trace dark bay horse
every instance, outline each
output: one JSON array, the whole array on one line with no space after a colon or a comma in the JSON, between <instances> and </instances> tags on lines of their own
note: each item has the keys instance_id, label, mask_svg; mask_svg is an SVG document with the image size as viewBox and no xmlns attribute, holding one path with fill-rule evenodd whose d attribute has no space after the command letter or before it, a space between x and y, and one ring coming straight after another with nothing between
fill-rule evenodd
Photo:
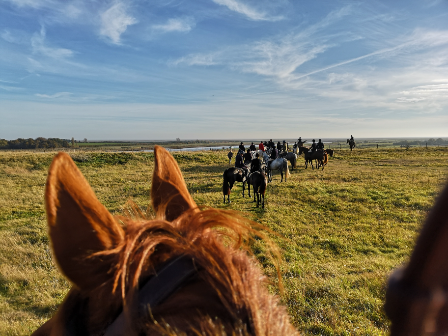
<instances>
[{"instance_id":1,"label":"dark bay horse","mask_svg":"<svg viewBox=\"0 0 448 336\"><path fill-rule=\"evenodd\" d=\"M348 139L347 138L347 143L349 144L351 151L356 147L356 144L354 140Z\"/></svg>"},{"instance_id":2,"label":"dark bay horse","mask_svg":"<svg viewBox=\"0 0 448 336\"><path fill-rule=\"evenodd\" d=\"M243 196L244 198L244 193L246 181L247 180L245 171L241 168L237 168L233 167L226 169L223 174L223 191L224 203L226 203L226 194L228 203L230 203L230 193L233 186L236 182L242 182L243 186Z\"/></svg>"},{"instance_id":3,"label":"dark bay horse","mask_svg":"<svg viewBox=\"0 0 448 336\"><path fill-rule=\"evenodd\" d=\"M257 202L257 206L258 208L261 200L262 206L263 210L264 209L264 205L265 195L267 184L267 180L265 175L257 171L258 172L253 172L249 177L249 183L248 187L249 191L249 198L250 196L250 185L252 185L253 189L254 198L254 202ZM256 196L256 201L255 199Z\"/></svg>"},{"instance_id":4,"label":"dark bay horse","mask_svg":"<svg viewBox=\"0 0 448 336\"><path fill-rule=\"evenodd\" d=\"M312 169L314 169L313 162L314 159L316 162L316 167L318 170L321 166L323 170L328 161L328 156L326 152L321 150L317 150L314 152L309 151L306 151L304 156L305 160L305 165L307 169L308 163L310 163L312 167Z\"/></svg>"},{"instance_id":5,"label":"dark bay horse","mask_svg":"<svg viewBox=\"0 0 448 336\"><path fill-rule=\"evenodd\" d=\"M151 199L155 215L152 219L137 210L134 218L115 217L99 202L90 186L68 154L59 152L51 164L46 185L45 196L48 230L55 262L73 286L53 317L34 332L32 336L83 335L157 335L299 335L291 324L285 308L281 306L277 297L269 293L259 263L245 252L255 236L266 237L262 232L253 228L252 223L232 212L209 208L200 210L189 193L177 163L169 153L159 146L155 146L155 167L152 180Z\"/></svg>"},{"instance_id":6,"label":"dark bay horse","mask_svg":"<svg viewBox=\"0 0 448 336\"><path fill-rule=\"evenodd\" d=\"M331 156L329 157L333 157L334 153L334 150L330 149L325 149L325 152Z\"/></svg>"}]
</instances>

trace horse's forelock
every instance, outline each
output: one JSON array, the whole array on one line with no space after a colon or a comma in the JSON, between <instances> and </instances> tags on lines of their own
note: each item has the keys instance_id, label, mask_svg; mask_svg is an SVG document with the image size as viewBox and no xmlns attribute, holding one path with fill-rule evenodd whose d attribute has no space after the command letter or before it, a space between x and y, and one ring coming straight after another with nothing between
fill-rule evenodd
<instances>
[{"instance_id":1,"label":"horse's forelock","mask_svg":"<svg viewBox=\"0 0 448 336\"><path fill-rule=\"evenodd\" d=\"M241 249L248 251L248 243L256 236L265 238L269 246L270 251L279 256L274 244L259 230L261 226L245 219L232 211L213 209L204 209L200 211L188 211L172 222L157 219L151 220L143 219L135 220L122 218L126 228L126 235L124 241L113 251L119 254L119 264L114 273L114 289L120 291L125 303L132 304L132 293L136 292L140 280L153 274L158 265L177 255L182 254L190 256L198 267L203 270L208 283L220 295L222 303L227 310L234 310L241 309L246 312L258 309L250 306L252 299L245 297L246 293L240 293L245 288L242 282L241 267L256 267L250 259L241 257ZM257 269L246 274L257 274L257 279L250 280L258 282L261 275ZM239 265L234 261L242 258L251 265ZM165 310L161 309L156 313L163 318ZM98 252L98 256L113 252ZM259 295L269 295L263 292Z\"/></svg>"}]
</instances>

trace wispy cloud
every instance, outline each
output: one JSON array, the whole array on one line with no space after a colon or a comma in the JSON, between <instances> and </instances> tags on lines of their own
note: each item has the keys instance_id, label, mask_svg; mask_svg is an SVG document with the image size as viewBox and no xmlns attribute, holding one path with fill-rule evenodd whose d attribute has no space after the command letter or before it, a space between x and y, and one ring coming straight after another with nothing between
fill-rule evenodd
<instances>
[{"instance_id":1,"label":"wispy cloud","mask_svg":"<svg viewBox=\"0 0 448 336\"><path fill-rule=\"evenodd\" d=\"M18 7L28 7L37 8L48 7L55 4L55 1L49 0L6 0Z\"/></svg>"},{"instance_id":2,"label":"wispy cloud","mask_svg":"<svg viewBox=\"0 0 448 336\"><path fill-rule=\"evenodd\" d=\"M67 92L59 92L51 95L43 94L35 94L35 96L42 98L53 99L67 97L71 95L73 93Z\"/></svg>"},{"instance_id":3,"label":"wispy cloud","mask_svg":"<svg viewBox=\"0 0 448 336\"><path fill-rule=\"evenodd\" d=\"M168 62L169 65L177 65L184 64L190 66L195 66L193 65L202 66L208 66L215 65L219 63L216 59L217 58L217 54L215 53L213 54L193 54L185 56L173 61Z\"/></svg>"},{"instance_id":4,"label":"wispy cloud","mask_svg":"<svg viewBox=\"0 0 448 336\"><path fill-rule=\"evenodd\" d=\"M260 11L245 4L238 0L211 0L215 3L226 7L230 10L246 16L248 19L256 21L278 21L284 18L281 16L272 16L264 12Z\"/></svg>"},{"instance_id":5,"label":"wispy cloud","mask_svg":"<svg viewBox=\"0 0 448 336\"><path fill-rule=\"evenodd\" d=\"M42 27L39 33L32 34L31 42L31 46L34 54L39 54L48 57L56 59L62 59L70 57L73 55L73 51L69 49L61 48L57 48L51 47L47 45L45 40L46 34L45 29L46 28Z\"/></svg>"},{"instance_id":6,"label":"wispy cloud","mask_svg":"<svg viewBox=\"0 0 448 336\"><path fill-rule=\"evenodd\" d=\"M0 89L11 92L16 91L24 90L22 88L18 87L11 86L5 85L0 85Z\"/></svg>"},{"instance_id":7,"label":"wispy cloud","mask_svg":"<svg viewBox=\"0 0 448 336\"><path fill-rule=\"evenodd\" d=\"M162 33L175 32L189 32L195 25L195 21L191 18L171 18L164 24L153 25L151 28L154 31Z\"/></svg>"},{"instance_id":8,"label":"wispy cloud","mask_svg":"<svg viewBox=\"0 0 448 336\"><path fill-rule=\"evenodd\" d=\"M100 15L101 21L100 34L104 36L109 39L113 43L119 45L121 44L121 35L126 31L128 26L135 24L138 22L136 19L127 13L127 8L125 4L120 2L116 2L109 8Z\"/></svg>"}]
</instances>

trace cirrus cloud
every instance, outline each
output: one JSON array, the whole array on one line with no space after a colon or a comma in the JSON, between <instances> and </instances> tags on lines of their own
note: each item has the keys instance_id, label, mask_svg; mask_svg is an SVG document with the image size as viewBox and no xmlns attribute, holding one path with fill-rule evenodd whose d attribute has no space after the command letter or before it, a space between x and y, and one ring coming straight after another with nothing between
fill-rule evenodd
<instances>
[{"instance_id":1,"label":"cirrus cloud","mask_svg":"<svg viewBox=\"0 0 448 336\"><path fill-rule=\"evenodd\" d=\"M128 26L135 24L138 22L134 17L130 16L127 12L127 8L124 3L118 2L114 4L100 15L101 19L100 35L104 36L109 39L113 43L119 45L121 44L121 35L126 31Z\"/></svg>"}]
</instances>

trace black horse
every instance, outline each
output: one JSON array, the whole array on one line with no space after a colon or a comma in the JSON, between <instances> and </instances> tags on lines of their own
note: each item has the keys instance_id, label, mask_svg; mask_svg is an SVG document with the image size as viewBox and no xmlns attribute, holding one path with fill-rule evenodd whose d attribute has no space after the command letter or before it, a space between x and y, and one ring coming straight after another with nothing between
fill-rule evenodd
<instances>
[{"instance_id":1,"label":"black horse","mask_svg":"<svg viewBox=\"0 0 448 336\"><path fill-rule=\"evenodd\" d=\"M355 141L351 139L347 139L347 143L349 144L351 152L356 146L356 145Z\"/></svg>"},{"instance_id":2,"label":"black horse","mask_svg":"<svg viewBox=\"0 0 448 336\"><path fill-rule=\"evenodd\" d=\"M228 203L230 203L230 192L235 182L242 182L243 184L243 196L244 198L244 194L245 186L247 178L246 173L243 169L239 168L232 167L227 169L226 169L223 174L223 191L224 203L226 203L226 194Z\"/></svg>"},{"instance_id":3,"label":"black horse","mask_svg":"<svg viewBox=\"0 0 448 336\"><path fill-rule=\"evenodd\" d=\"M306 150L304 151L305 155L304 154L305 162L305 167L307 168L309 162L311 165L312 169L314 169L313 162L313 160L316 160L316 168L319 169L319 167L322 167L322 171L323 170L328 161L328 157L327 153L321 150L318 150L314 152L308 151L310 150Z\"/></svg>"},{"instance_id":4,"label":"black horse","mask_svg":"<svg viewBox=\"0 0 448 336\"><path fill-rule=\"evenodd\" d=\"M261 200L262 206L263 210L264 209L264 205L265 193L267 184L267 180L265 175L264 174L257 171L250 174L249 179L249 183L248 187L249 193L249 197L251 196L250 193L250 185L252 185L253 189L254 198L254 202L257 202L257 206L258 208Z\"/></svg>"}]
</instances>

